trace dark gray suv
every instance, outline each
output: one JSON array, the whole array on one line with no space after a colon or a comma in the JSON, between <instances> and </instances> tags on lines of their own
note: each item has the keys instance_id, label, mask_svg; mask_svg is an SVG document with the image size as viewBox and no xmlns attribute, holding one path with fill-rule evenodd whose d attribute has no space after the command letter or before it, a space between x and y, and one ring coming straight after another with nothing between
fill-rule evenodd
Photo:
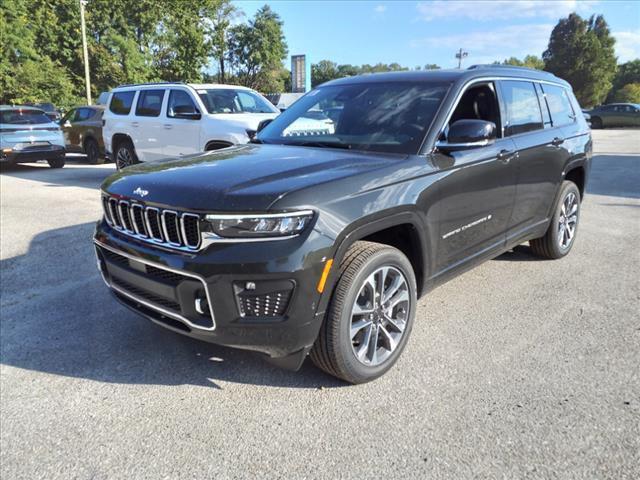
<instances>
[{"instance_id":1,"label":"dark gray suv","mask_svg":"<svg viewBox=\"0 0 640 480\"><path fill-rule=\"evenodd\" d=\"M569 253L575 241L592 151L590 130L568 84L548 73L520 68L487 66L461 70L375 74L332 81L308 93L268 125L264 121L253 143L192 156L128 167L107 179L101 188L105 216L97 223L95 242L99 268L108 287L124 305L165 328L203 340L259 352L279 366L298 369L308 354L314 363L327 372L352 383L371 381L390 369L404 349L414 323L418 298L451 278L528 240L535 255L558 259Z\"/></svg>"}]
</instances>

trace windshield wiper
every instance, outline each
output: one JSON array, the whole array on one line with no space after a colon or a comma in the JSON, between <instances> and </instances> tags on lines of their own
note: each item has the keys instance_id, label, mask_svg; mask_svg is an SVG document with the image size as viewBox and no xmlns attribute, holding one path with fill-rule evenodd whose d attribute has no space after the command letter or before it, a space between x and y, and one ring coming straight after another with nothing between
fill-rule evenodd
<instances>
[{"instance_id":1,"label":"windshield wiper","mask_svg":"<svg viewBox=\"0 0 640 480\"><path fill-rule=\"evenodd\" d=\"M287 142L286 145L304 146L315 147L331 148L346 149L352 149L352 145L343 143L336 142L320 141L301 141L297 142Z\"/></svg>"}]
</instances>

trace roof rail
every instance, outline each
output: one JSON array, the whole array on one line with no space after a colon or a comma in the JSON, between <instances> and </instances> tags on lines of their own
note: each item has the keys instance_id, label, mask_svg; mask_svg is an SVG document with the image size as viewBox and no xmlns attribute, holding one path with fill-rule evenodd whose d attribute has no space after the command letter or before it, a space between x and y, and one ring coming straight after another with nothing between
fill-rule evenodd
<instances>
[{"instance_id":1,"label":"roof rail","mask_svg":"<svg viewBox=\"0 0 640 480\"><path fill-rule=\"evenodd\" d=\"M548 72L528 67L500 64L477 64L471 66L466 69L468 70L472 70L486 68L496 68L515 69L529 71L534 71L546 73L550 73Z\"/></svg>"},{"instance_id":2,"label":"roof rail","mask_svg":"<svg viewBox=\"0 0 640 480\"><path fill-rule=\"evenodd\" d=\"M161 85L165 85L169 84L170 85L186 85L186 83L184 82L170 81L165 81L161 82L152 82L140 83L122 84L114 88L130 87L143 86Z\"/></svg>"}]
</instances>

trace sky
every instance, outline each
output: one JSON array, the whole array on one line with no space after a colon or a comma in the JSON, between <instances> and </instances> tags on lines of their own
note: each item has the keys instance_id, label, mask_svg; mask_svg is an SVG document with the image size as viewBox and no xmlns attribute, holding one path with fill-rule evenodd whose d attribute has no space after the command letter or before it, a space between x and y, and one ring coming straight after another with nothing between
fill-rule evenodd
<instances>
[{"instance_id":1,"label":"sky","mask_svg":"<svg viewBox=\"0 0 640 480\"><path fill-rule=\"evenodd\" d=\"M266 3L282 18L290 54L306 54L313 64L324 59L353 65L397 62L406 67L436 63L445 69L457 66L455 54L461 47L469 53L463 65L490 63L513 56L521 58L528 54L540 56L546 48L551 31L559 19L574 11L585 17L595 14L603 14L616 40L616 53L620 63L640 57L640 0L622 1L609 0L499 1L363 1L244 0L232 2L251 18L259 8Z\"/></svg>"}]
</instances>

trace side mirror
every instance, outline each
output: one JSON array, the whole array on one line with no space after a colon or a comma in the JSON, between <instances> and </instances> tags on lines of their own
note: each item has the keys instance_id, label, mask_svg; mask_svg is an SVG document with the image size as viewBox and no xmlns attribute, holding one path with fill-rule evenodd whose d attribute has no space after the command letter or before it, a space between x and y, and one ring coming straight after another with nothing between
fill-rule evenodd
<instances>
[{"instance_id":1,"label":"side mirror","mask_svg":"<svg viewBox=\"0 0 640 480\"><path fill-rule=\"evenodd\" d=\"M449 129L447 141L439 141L436 145L440 151L447 152L479 147L486 146L494 142L497 136L495 123L487 121L475 119L462 119L453 123Z\"/></svg>"},{"instance_id":2,"label":"side mirror","mask_svg":"<svg viewBox=\"0 0 640 480\"><path fill-rule=\"evenodd\" d=\"M175 118L185 119L190 120L197 120L201 119L201 113L196 110L195 107L188 105L180 105L173 108Z\"/></svg>"},{"instance_id":3,"label":"side mirror","mask_svg":"<svg viewBox=\"0 0 640 480\"><path fill-rule=\"evenodd\" d=\"M68 128L72 126L71 122L69 120L65 120L67 121L61 122L63 127Z\"/></svg>"},{"instance_id":4,"label":"side mirror","mask_svg":"<svg viewBox=\"0 0 640 480\"><path fill-rule=\"evenodd\" d=\"M258 133L262 130L269 124L274 120L272 119L265 119L260 122L257 127L256 133Z\"/></svg>"}]
</instances>

